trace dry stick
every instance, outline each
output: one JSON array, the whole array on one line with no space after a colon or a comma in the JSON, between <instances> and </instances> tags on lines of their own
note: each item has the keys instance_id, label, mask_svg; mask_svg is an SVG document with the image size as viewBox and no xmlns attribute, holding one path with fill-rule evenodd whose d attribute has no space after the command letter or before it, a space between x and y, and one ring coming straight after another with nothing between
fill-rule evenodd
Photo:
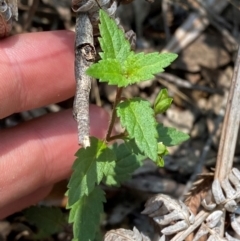
<instances>
[{"instance_id":1,"label":"dry stick","mask_svg":"<svg viewBox=\"0 0 240 241\"><path fill-rule=\"evenodd\" d=\"M93 40L93 32L92 25L88 16L86 13L77 13L76 20L76 29L75 52L75 78L77 83L76 90L76 94L74 99L73 108L73 114L74 118L77 122L78 128L78 142L85 148L90 146L89 133L89 95L91 87L91 82L92 78L88 76L85 72L89 66L93 63L95 59L96 53Z\"/></svg>"},{"instance_id":2,"label":"dry stick","mask_svg":"<svg viewBox=\"0 0 240 241\"><path fill-rule=\"evenodd\" d=\"M229 94L223 126L219 147L215 175L215 179L223 180L231 170L232 166L236 143L238 132L240 120L240 110L239 112L240 101L240 48L239 48L233 74L231 86Z\"/></svg>"},{"instance_id":3,"label":"dry stick","mask_svg":"<svg viewBox=\"0 0 240 241\"><path fill-rule=\"evenodd\" d=\"M228 174L232 168L237 138L239 128L240 118L239 108L240 100L240 69L239 71L240 65L240 48L239 48L233 74L232 80L227 106L226 113L224 121L218 153L216 168L215 175L214 179L223 180ZM224 226L226 213L226 209L221 218L220 224L218 228L219 228L219 233L222 237L224 234Z\"/></svg>"},{"instance_id":4,"label":"dry stick","mask_svg":"<svg viewBox=\"0 0 240 241\"><path fill-rule=\"evenodd\" d=\"M234 155L240 122L240 113L239 109L240 103L240 49L239 47L233 75L231 86L229 94L227 106L223 126L219 147L217 159L215 175L214 178L220 180L220 181L224 179L232 169ZM221 219L221 224L219 228L220 234L222 237L224 233L224 222L226 213L225 211Z\"/></svg>"}]
</instances>

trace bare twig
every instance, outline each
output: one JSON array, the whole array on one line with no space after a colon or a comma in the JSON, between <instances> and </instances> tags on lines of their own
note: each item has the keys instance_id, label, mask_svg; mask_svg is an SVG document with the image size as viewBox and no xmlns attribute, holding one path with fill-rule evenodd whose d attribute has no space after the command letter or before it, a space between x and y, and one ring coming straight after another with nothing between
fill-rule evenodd
<instances>
[{"instance_id":1,"label":"bare twig","mask_svg":"<svg viewBox=\"0 0 240 241\"><path fill-rule=\"evenodd\" d=\"M98 12L100 8L104 9L112 17L114 17L117 9L117 5L116 1L111 2L110 0L105 1L85 0L72 0L73 7L73 11L77 13L76 22L76 30L75 63L75 76L77 83L77 88L74 102L73 113L74 117L77 121L78 125L78 135L79 143L85 147L90 146L89 135L89 106L88 102L91 85L91 78L87 76L85 72L95 59L96 53L94 45L93 35L98 32L98 21L99 19Z\"/></svg>"},{"instance_id":2,"label":"bare twig","mask_svg":"<svg viewBox=\"0 0 240 241\"><path fill-rule=\"evenodd\" d=\"M231 86L228 99L227 107L220 141L216 167L215 175L214 179L223 180L231 170L233 164L233 160L236 144L239 127L240 119L239 104L240 106L240 48L239 48L237 57L234 70L234 74L233 74ZM224 231L224 221L226 212L225 211L222 217L220 229L220 234L223 235Z\"/></svg>"},{"instance_id":3,"label":"bare twig","mask_svg":"<svg viewBox=\"0 0 240 241\"><path fill-rule=\"evenodd\" d=\"M240 102L240 48L239 48L237 57L234 70L234 74L233 74L231 86L228 99L227 107L225 116L224 121L221 137L218 154L216 167L215 178L218 178L220 180L224 179L230 171L232 167L235 148L238 132L240 120L240 114L239 110Z\"/></svg>"},{"instance_id":4,"label":"bare twig","mask_svg":"<svg viewBox=\"0 0 240 241\"><path fill-rule=\"evenodd\" d=\"M83 13L79 12L76 17L76 31L75 54L75 76L77 84L76 89L76 93L73 106L73 115L78 125L78 139L79 143L85 147L90 146L89 135L89 95L91 87L91 78L85 72L88 67L94 62L96 53L93 41L93 32L92 25L89 18L87 13Z\"/></svg>"}]
</instances>

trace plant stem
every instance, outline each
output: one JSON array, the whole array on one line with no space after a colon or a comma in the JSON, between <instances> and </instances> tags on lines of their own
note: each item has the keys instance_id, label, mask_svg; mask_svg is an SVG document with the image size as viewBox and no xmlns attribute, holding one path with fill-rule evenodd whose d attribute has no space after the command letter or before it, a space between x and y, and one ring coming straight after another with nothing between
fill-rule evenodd
<instances>
[{"instance_id":1,"label":"plant stem","mask_svg":"<svg viewBox=\"0 0 240 241\"><path fill-rule=\"evenodd\" d=\"M221 181L226 178L229 172L231 171L233 163L233 159L235 151L240 121L240 113L239 109L240 103L240 48L239 46L237 57L235 64L228 100L223 126L221 136L218 152L215 175L214 178ZM221 223L218 228L219 228L219 233L222 237L224 234L224 226L225 222L226 210L225 210L222 216L220 221Z\"/></svg>"},{"instance_id":2,"label":"plant stem","mask_svg":"<svg viewBox=\"0 0 240 241\"><path fill-rule=\"evenodd\" d=\"M108 130L106 136L106 138L105 138L107 142L111 140L111 136L110 138L113 129L116 117L116 107L120 100L121 100L121 96L123 89L123 87L119 87L121 88L117 88L117 90L115 100L113 105L113 109L111 117L109 124Z\"/></svg>"},{"instance_id":3,"label":"plant stem","mask_svg":"<svg viewBox=\"0 0 240 241\"><path fill-rule=\"evenodd\" d=\"M122 133L109 137L107 141L109 142L115 140L120 139L124 139L122 138L126 137L126 133L124 133L126 132Z\"/></svg>"},{"instance_id":4,"label":"plant stem","mask_svg":"<svg viewBox=\"0 0 240 241\"><path fill-rule=\"evenodd\" d=\"M216 167L215 175L215 179L223 180L228 174L232 170L233 160L236 144L238 132L240 120L240 113L239 109L240 103L240 48L239 48L233 74L231 86L229 94L223 126L221 136L218 153Z\"/></svg>"}]
</instances>

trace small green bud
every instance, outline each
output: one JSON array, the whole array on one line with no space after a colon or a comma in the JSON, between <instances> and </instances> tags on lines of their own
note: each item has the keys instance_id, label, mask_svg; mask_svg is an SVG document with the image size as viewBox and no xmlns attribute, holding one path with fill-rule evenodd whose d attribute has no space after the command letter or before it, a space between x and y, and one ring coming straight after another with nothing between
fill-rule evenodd
<instances>
[{"instance_id":1,"label":"small green bud","mask_svg":"<svg viewBox=\"0 0 240 241\"><path fill-rule=\"evenodd\" d=\"M159 114L163 113L170 107L173 100L173 98L169 97L167 89L162 89L159 93L154 103L154 110L155 114Z\"/></svg>"},{"instance_id":2,"label":"small green bud","mask_svg":"<svg viewBox=\"0 0 240 241\"><path fill-rule=\"evenodd\" d=\"M162 157L158 157L156 164L156 165L160 167L164 167L164 159Z\"/></svg>"},{"instance_id":3,"label":"small green bud","mask_svg":"<svg viewBox=\"0 0 240 241\"><path fill-rule=\"evenodd\" d=\"M158 145L158 156L163 156L168 154L169 153L165 145L161 142L159 142Z\"/></svg>"},{"instance_id":4,"label":"small green bud","mask_svg":"<svg viewBox=\"0 0 240 241\"><path fill-rule=\"evenodd\" d=\"M164 161L163 156L167 155L169 153L165 145L161 142L159 142L158 145L158 157L156 162L157 166L162 167L164 166Z\"/></svg>"}]
</instances>

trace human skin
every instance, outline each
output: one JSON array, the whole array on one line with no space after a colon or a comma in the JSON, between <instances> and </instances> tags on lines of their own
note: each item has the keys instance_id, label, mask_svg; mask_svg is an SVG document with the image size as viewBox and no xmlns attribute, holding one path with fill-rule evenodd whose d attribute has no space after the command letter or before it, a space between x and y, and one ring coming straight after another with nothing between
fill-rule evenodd
<instances>
[{"instance_id":1,"label":"human skin","mask_svg":"<svg viewBox=\"0 0 240 241\"><path fill-rule=\"evenodd\" d=\"M71 167L75 159L74 155L79 147L77 141L77 125L72 116L71 109L60 112L46 115L24 123L12 128L0 130L0 219L5 217L28 206L36 203L47 195L50 191L54 183L66 178L71 174ZM74 67L74 33L67 31L53 31L55 32L32 33L13 36L0 41L0 118L3 118L14 113L36 108L65 100L74 95L75 90ZM108 116L104 110L95 106L90 106L90 121L91 135L96 136L100 138L104 136L108 123Z\"/></svg>"}]
</instances>

